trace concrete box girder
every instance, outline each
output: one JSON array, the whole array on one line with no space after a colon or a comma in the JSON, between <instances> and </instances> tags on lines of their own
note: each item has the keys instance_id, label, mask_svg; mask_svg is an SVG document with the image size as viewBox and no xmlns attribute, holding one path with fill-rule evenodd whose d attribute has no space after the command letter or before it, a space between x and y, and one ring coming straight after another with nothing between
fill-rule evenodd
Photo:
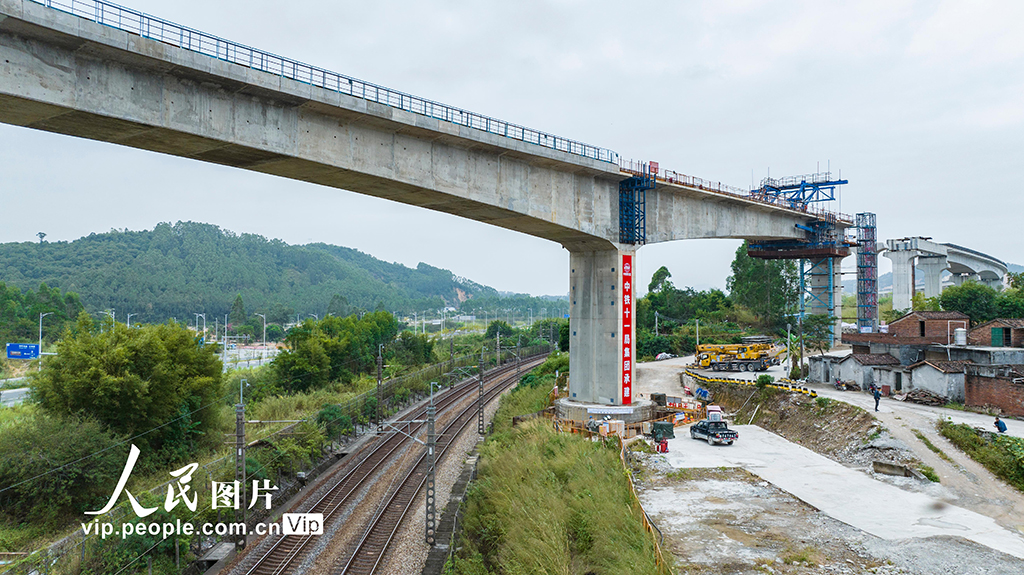
<instances>
[{"instance_id":1,"label":"concrete box girder","mask_svg":"<svg viewBox=\"0 0 1024 575\"><path fill-rule=\"evenodd\" d=\"M218 59L89 21L25 0L0 0L0 122L120 144L339 188L464 217L558 242L571 252L570 261L582 271L569 274L578 295L595 290L594 294L578 297L571 321L575 334L572 362L573 386L596 401L620 401L617 362L620 351L608 328L623 305L600 306L609 262L636 248L619 244L618 183L627 177L615 164L568 153L375 102ZM647 193L647 243L696 238L741 238L759 241L803 238L797 226L815 218L811 215L689 186L661 182Z\"/></svg>"}]
</instances>

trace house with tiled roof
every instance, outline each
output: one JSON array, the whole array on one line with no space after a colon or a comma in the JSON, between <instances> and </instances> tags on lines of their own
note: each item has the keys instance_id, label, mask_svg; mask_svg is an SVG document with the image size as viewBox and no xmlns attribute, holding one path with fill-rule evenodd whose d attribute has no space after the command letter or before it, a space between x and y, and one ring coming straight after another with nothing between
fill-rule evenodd
<instances>
[{"instance_id":1,"label":"house with tiled roof","mask_svg":"<svg viewBox=\"0 0 1024 575\"><path fill-rule=\"evenodd\" d=\"M979 325L971 330L968 335L968 344L976 346L1007 347L1024 347L1024 319L1018 318L997 318Z\"/></svg>"},{"instance_id":2,"label":"house with tiled roof","mask_svg":"<svg viewBox=\"0 0 1024 575\"><path fill-rule=\"evenodd\" d=\"M936 343L952 343L952 336L956 328L970 329L970 317L962 312L950 311L914 311L888 324L888 335L902 337L914 337L927 338Z\"/></svg>"},{"instance_id":3,"label":"house with tiled roof","mask_svg":"<svg viewBox=\"0 0 1024 575\"><path fill-rule=\"evenodd\" d=\"M844 357L827 368L829 372L829 378L825 381L833 381L838 378L845 382L853 381L863 389L867 389L874 381L874 366L900 366L899 360L888 354L858 354L854 353Z\"/></svg>"},{"instance_id":4,"label":"house with tiled roof","mask_svg":"<svg viewBox=\"0 0 1024 575\"><path fill-rule=\"evenodd\" d=\"M907 367L906 370L909 374L909 383L903 391L908 391L912 389L924 389L943 397L952 402L963 403L965 396L965 380L966 366L972 363L968 361L940 361L931 360L920 362Z\"/></svg>"}]
</instances>

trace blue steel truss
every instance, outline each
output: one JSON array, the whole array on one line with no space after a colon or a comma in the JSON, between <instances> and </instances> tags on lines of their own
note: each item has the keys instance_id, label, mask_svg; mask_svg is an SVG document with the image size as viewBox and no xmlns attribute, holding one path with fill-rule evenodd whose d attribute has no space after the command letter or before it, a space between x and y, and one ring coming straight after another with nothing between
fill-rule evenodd
<instances>
[{"instance_id":1,"label":"blue steel truss","mask_svg":"<svg viewBox=\"0 0 1024 575\"><path fill-rule=\"evenodd\" d=\"M819 173L779 178L764 177L759 188L751 191L751 196L763 201L786 206L795 209L806 207L809 203L835 200L835 188L839 185L848 184L847 180L833 179L830 172Z\"/></svg>"},{"instance_id":2,"label":"blue steel truss","mask_svg":"<svg viewBox=\"0 0 1024 575\"><path fill-rule=\"evenodd\" d=\"M641 172L624 180L620 181L619 192L620 243L629 244L646 244L646 191L655 188L656 182L656 175L649 164L644 164Z\"/></svg>"}]
</instances>

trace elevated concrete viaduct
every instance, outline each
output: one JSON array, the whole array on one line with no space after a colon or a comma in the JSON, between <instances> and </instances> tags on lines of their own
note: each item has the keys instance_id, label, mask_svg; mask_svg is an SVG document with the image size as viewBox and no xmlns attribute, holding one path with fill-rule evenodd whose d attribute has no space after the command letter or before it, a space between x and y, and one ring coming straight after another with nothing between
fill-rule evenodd
<instances>
[{"instance_id":1,"label":"elevated concrete viaduct","mask_svg":"<svg viewBox=\"0 0 1024 575\"><path fill-rule=\"evenodd\" d=\"M632 305L631 265L637 244L620 243L619 182L632 175L621 171L615 153L476 115L274 56L96 0L77 1L79 17L30 0L0 0L0 122L98 140L315 183L457 215L558 242L570 252L571 334L571 395L581 401L611 404L631 403ZM646 196L647 242L660 242L694 238L799 239L812 215L734 195L660 181Z\"/></svg>"},{"instance_id":2,"label":"elevated concrete viaduct","mask_svg":"<svg viewBox=\"0 0 1024 575\"><path fill-rule=\"evenodd\" d=\"M967 280L978 281L997 289L1002 288L1008 269L1005 263L989 255L953 244L932 242L925 238L905 238L896 240L887 240L884 255L893 262L893 310L910 309L915 289L914 268L920 268L924 275L924 295L930 298L941 294L941 273L947 270L951 273L953 283L958 285Z\"/></svg>"}]
</instances>

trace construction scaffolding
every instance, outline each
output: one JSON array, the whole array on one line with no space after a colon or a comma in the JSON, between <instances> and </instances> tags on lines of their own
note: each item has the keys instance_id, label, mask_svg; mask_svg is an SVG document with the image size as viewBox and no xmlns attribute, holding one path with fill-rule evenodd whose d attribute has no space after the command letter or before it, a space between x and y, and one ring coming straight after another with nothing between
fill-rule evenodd
<instances>
[{"instance_id":1,"label":"construction scaffolding","mask_svg":"<svg viewBox=\"0 0 1024 575\"><path fill-rule=\"evenodd\" d=\"M805 225L796 224L806 234L804 239L764 242L748 245L748 256L764 259L799 259L799 282L800 288L799 315L801 319L808 313L819 315L828 315L836 319L836 328L830 332L829 344L834 345L839 326L836 311L839 267L835 262L849 255L849 245L839 232L839 220L835 215L827 213ZM750 192L751 196L760 200L802 210L810 203L835 200L835 187L849 182L840 178L833 178L829 172L775 179L765 177L759 188Z\"/></svg>"},{"instance_id":2,"label":"construction scaffolding","mask_svg":"<svg viewBox=\"0 0 1024 575\"><path fill-rule=\"evenodd\" d=\"M658 165L655 161L641 164L639 173L619 182L619 192L620 242L626 244L646 244L646 190L655 189Z\"/></svg>"},{"instance_id":3,"label":"construction scaffolding","mask_svg":"<svg viewBox=\"0 0 1024 575\"><path fill-rule=\"evenodd\" d=\"M876 214L867 212L856 214L857 242L857 321L859 333L876 333L878 326L878 284Z\"/></svg>"}]
</instances>

